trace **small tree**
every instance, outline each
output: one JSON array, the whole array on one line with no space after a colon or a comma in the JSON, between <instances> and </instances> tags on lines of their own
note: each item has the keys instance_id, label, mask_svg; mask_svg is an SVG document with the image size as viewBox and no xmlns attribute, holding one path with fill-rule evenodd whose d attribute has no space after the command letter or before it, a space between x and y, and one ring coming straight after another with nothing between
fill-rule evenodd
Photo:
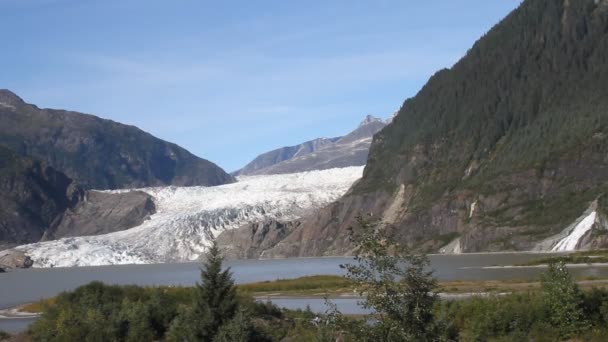
<instances>
[{"instance_id":1,"label":"small tree","mask_svg":"<svg viewBox=\"0 0 608 342\"><path fill-rule=\"evenodd\" d=\"M580 331L584 325L584 316L582 306L582 295L576 283L567 269L563 261L556 263L551 263L547 271L542 275L541 280L544 304L547 309L550 323L559 330L560 334L564 337L569 337Z\"/></svg>"},{"instance_id":2,"label":"small tree","mask_svg":"<svg viewBox=\"0 0 608 342\"><path fill-rule=\"evenodd\" d=\"M373 310L373 315L370 319L378 318L378 322L369 329L371 334L370 339L385 341L432 341L436 339L437 332L433 310L437 297L436 293L437 283L432 271L428 270L429 260L425 255L418 255L413 253L407 248L393 241L388 233L385 225L357 217L360 228L358 236L353 235L358 251L355 257L357 264L349 264L341 266L347 270L347 277L356 283L359 294L365 297L361 304L365 308Z\"/></svg>"},{"instance_id":3,"label":"small tree","mask_svg":"<svg viewBox=\"0 0 608 342\"><path fill-rule=\"evenodd\" d=\"M176 341L203 341L210 342L214 340L221 326L229 322L234 318L238 308L236 289L232 275L229 269L222 271L223 258L216 242L214 241L201 270L201 282L196 285L194 304L192 308L181 313L172 326L169 335L169 340Z\"/></svg>"}]
</instances>

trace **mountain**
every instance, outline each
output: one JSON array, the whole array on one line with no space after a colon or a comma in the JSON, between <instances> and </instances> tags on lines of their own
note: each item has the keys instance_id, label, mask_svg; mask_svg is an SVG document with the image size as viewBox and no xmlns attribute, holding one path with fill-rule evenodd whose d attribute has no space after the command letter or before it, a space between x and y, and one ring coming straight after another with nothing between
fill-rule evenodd
<instances>
[{"instance_id":1,"label":"mountain","mask_svg":"<svg viewBox=\"0 0 608 342\"><path fill-rule=\"evenodd\" d=\"M380 119L368 115L355 130L344 136L330 139L322 138L313 140L294 146L280 148L260 155L235 174L240 175L280 174L354 166L360 166L365 165L373 135L382 129L387 124Z\"/></svg>"},{"instance_id":2,"label":"mountain","mask_svg":"<svg viewBox=\"0 0 608 342\"><path fill-rule=\"evenodd\" d=\"M312 153L325 146L331 145L341 138L320 138L308 141L298 145L286 147L284 147L261 154L241 169L233 173L235 175L245 175L262 174L267 169L282 162L287 161L300 156Z\"/></svg>"},{"instance_id":3,"label":"mountain","mask_svg":"<svg viewBox=\"0 0 608 342\"><path fill-rule=\"evenodd\" d=\"M121 194L110 194L84 190L73 182L69 177L42 162L19 156L7 148L0 146L0 250L19 245L69 236L94 235L124 230L140 224L156 211L150 196L142 192L132 192Z\"/></svg>"},{"instance_id":4,"label":"mountain","mask_svg":"<svg viewBox=\"0 0 608 342\"><path fill-rule=\"evenodd\" d=\"M70 237L20 246L7 254L13 256L29 256L34 262L34 267L83 266L140 263L152 263L196 260L206 251L212 239L245 225L260 224L258 235L262 238L277 236L291 231L293 224L271 224L279 220L293 221L331 203L343 195L354 182L361 177L363 167L344 168L291 174L247 177L239 177L239 182L215 187L164 187L146 188L135 191L127 190L107 191L100 193L106 196L127 195L134 193L145 193L153 198L155 213L135 227L126 230L93 236ZM227 234L221 239L223 248L229 249L229 256L240 257L241 242ZM105 220L103 215L88 215L89 225L93 225L100 219Z\"/></svg>"},{"instance_id":5,"label":"mountain","mask_svg":"<svg viewBox=\"0 0 608 342\"><path fill-rule=\"evenodd\" d=\"M23 156L38 160L64 173L85 188L108 189L171 185L185 186L200 185L211 186L234 182L234 178L213 163L195 156L179 146L159 139L135 127L72 111L41 109L25 102L15 94L7 90L0 90L0 144Z\"/></svg>"},{"instance_id":6,"label":"mountain","mask_svg":"<svg viewBox=\"0 0 608 342\"><path fill-rule=\"evenodd\" d=\"M608 233L606 196L608 189L608 0L526 0L514 11L482 37L454 67L437 72L414 98L406 100L391 124L375 135L363 177L341 199L309 217L283 239L265 250L265 257L332 255L352 252L348 231L356 215L371 213L373 218L384 221L399 242L421 250L449 252L468 252L522 250L566 250L606 246Z\"/></svg>"},{"instance_id":7,"label":"mountain","mask_svg":"<svg viewBox=\"0 0 608 342\"><path fill-rule=\"evenodd\" d=\"M43 163L18 156L10 150L0 146L0 250L16 245L40 240L48 227L52 225L60 214L77 202L82 194L82 190L72 184L72 180L62 173Z\"/></svg>"}]
</instances>

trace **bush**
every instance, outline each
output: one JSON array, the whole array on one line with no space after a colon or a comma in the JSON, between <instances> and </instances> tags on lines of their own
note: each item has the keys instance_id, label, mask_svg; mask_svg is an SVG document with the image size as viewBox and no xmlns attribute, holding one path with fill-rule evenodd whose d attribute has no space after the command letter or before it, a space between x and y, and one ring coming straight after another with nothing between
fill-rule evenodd
<instances>
[{"instance_id":1,"label":"bush","mask_svg":"<svg viewBox=\"0 0 608 342\"><path fill-rule=\"evenodd\" d=\"M176 314L176 306L161 289L144 289L134 286L109 286L99 282L94 282L77 289L73 292L63 293L58 296L54 302L31 327L30 332L34 340L53 341L78 340L85 341L110 340L122 340L131 341L156 339L162 337Z\"/></svg>"}]
</instances>

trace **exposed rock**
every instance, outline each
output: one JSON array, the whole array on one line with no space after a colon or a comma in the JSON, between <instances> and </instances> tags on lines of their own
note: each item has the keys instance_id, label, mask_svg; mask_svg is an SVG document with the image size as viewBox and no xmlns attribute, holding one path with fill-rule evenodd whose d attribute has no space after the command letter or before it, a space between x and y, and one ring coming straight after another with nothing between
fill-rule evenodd
<instances>
[{"instance_id":1,"label":"exposed rock","mask_svg":"<svg viewBox=\"0 0 608 342\"><path fill-rule=\"evenodd\" d=\"M151 195L141 191L134 191L119 193L111 193L95 191L87 191L83 199L73 208L66 211L60 219L58 224L45 232L42 241L58 239L65 237L99 235L128 229L140 225L155 212L155 206Z\"/></svg>"},{"instance_id":2,"label":"exposed rock","mask_svg":"<svg viewBox=\"0 0 608 342\"><path fill-rule=\"evenodd\" d=\"M8 90L0 90L0 144L9 148L19 155L39 160L60 171L86 188L103 189L132 188L169 185L184 186L202 185L209 186L234 182L234 178L213 163L195 156L179 146L159 139L133 126L124 125L110 120L106 120L90 115L69 111L38 108L25 102Z\"/></svg>"},{"instance_id":3,"label":"exposed rock","mask_svg":"<svg viewBox=\"0 0 608 342\"><path fill-rule=\"evenodd\" d=\"M111 193L83 190L65 175L44 163L17 156L11 151L0 145L0 250L10 248L18 245L71 236L93 235L109 233L126 229L139 225L155 211L154 203L151 196L143 192L137 191L122 193Z\"/></svg>"},{"instance_id":4,"label":"exposed rock","mask_svg":"<svg viewBox=\"0 0 608 342\"><path fill-rule=\"evenodd\" d=\"M13 152L0 146L0 250L21 244L39 241L47 229L55 224L64 211L77 203L83 195L83 191L77 186L67 176L44 163L16 156Z\"/></svg>"},{"instance_id":5,"label":"exposed rock","mask_svg":"<svg viewBox=\"0 0 608 342\"><path fill-rule=\"evenodd\" d=\"M33 264L33 260L23 252L15 250L7 250L5 251L0 251L0 268L8 270L14 269L18 269L30 268Z\"/></svg>"},{"instance_id":6,"label":"exposed rock","mask_svg":"<svg viewBox=\"0 0 608 342\"><path fill-rule=\"evenodd\" d=\"M260 155L242 169L234 173L240 175L254 175L294 173L307 171L365 165L373 135L382 129L387 124L380 119L368 115L355 130L342 137L328 139L324 138L314 140L295 146L281 148Z\"/></svg>"},{"instance_id":7,"label":"exposed rock","mask_svg":"<svg viewBox=\"0 0 608 342\"><path fill-rule=\"evenodd\" d=\"M247 259L265 257L264 251L274 247L277 243L281 241L300 224L297 220L286 222L282 222L272 219L261 222L248 224L237 229L223 231L216 240L222 249L225 256L230 259Z\"/></svg>"}]
</instances>

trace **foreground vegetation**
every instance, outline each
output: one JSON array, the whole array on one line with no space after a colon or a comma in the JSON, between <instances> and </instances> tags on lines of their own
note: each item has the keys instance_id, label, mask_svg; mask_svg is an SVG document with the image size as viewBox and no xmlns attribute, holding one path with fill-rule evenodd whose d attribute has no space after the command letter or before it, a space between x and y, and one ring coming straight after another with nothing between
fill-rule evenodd
<instances>
[{"instance_id":1,"label":"foreground vegetation","mask_svg":"<svg viewBox=\"0 0 608 342\"><path fill-rule=\"evenodd\" d=\"M388 242L394 240L386 227L360 220L362 228L356 237L359 253L354 264L344 265L347 277L323 276L249 284L238 287L234 284L229 270L222 270L222 259L216 245L201 270L201 281L195 288L167 287L110 286L95 282L37 304L43 312L41 318L30 327L26 337L36 341L325 341L591 341L608 341L608 290L596 288L582 290L571 276L563 262L551 264L536 286L506 295L499 294L456 301L440 301L437 294L441 287L428 269L428 258L423 255L412 254L406 248ZM253 295L257 293L306 291L318 291L325 286L336 291L347 289L361 296L361 305L370 310L371 314L357 317L344 315L329 300L325 314L317 314L307 310L296 311L281 309L270 303L255 302ZM459 285L465 288L475 283L466 282Z\"/></svg>"}]
</instances>

